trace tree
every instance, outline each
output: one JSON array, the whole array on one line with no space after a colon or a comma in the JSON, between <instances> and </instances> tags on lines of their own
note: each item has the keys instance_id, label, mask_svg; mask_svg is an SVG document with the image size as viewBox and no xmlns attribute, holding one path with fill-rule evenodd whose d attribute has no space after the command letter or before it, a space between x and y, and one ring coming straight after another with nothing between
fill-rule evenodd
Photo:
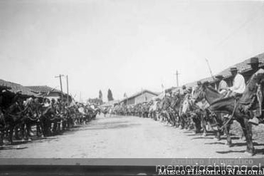
<instances>
[{"instance_id":1,"label":"tree","mask_svg":"<svg viewBox=\"0 0 264 176\"><path fill-rule=\"evenodd\" d=\"M108 93L107 98L108 96L108 101L110 101L114 100L113 97L112 92L109 88L108 90Z\"/></svg>"},{"instance_id":2,"label":"tree","mask_svg":"<svg viewBox=\"0 0 264 176\"><path fill-rule=\"evenodd\" d=\"M99 90L99 99L103 100L101 99L103 99L103 95L101 90Z\"/></svg>"},{"instance_id":3,"label":"tree","mask_svg":"<svg viewBox=\"0 0 264 176\"><path fill-rule=\"evenodd\" d=\"M124 98L127 98L127 94L125 92L124 94Z\"/></svg>"}]
</instances>

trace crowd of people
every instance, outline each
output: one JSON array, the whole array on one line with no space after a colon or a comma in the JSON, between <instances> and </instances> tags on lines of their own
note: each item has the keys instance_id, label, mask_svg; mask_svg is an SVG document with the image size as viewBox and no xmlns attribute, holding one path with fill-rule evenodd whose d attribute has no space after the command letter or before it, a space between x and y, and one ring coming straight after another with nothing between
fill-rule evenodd
<instances>
[{"instance_id":1,"label":"crowd of people","mask_svg":"<svg viewBox=\"0 0 264 176\"><path fill-rule=\"evenodd\" d=\"M85 124L94 119L98 113L109 114L109 115L138 116L144 118L151 118L154 120L163 122L171 126L192 130L196 133L203 133L203 135L207 135L208 130L213 130L219 140L224 132L227 136L227 144L231 146L232 144L229 132L232 121L236 119L240 123L248 143L252 142L251 128L246 123L257 125L263 122L263 116L262 109L263 105L264 81L264 71L260 64L259 59L255 57L250 59L250 63L251 68L248 72L240 73L236 67L231 67L230 71L232 75L232 86L229 86L223 75L215 75L218 83L218 87L212 87L209 82L204 82L198 81L194 87L189 87L183 86L180 88L163 93L163 96L153 97L151 101L139 103L134 105L128 105L123 102L107 108L89 104L78 103L74 101L70 103L63 99L49 99L46 97L24 95L19 92L15 93L4 87L0 87L0 145L7 143L13 143L13 137L17 140L31 140L32 136L39 137L45 137L62 133L76 125ZM248 148L252 148L253 144L249 144ZM254 149L249 149L252 154ZM244 115L246 120L244 121Z\"/></svg>"},{"instance_id":2,"label":"crowd of people","mask_svg":"<svg viewBox=\"0 0 264 176\"><path fill-rule=\"evenodd\" d=\"M69 129L77 125L85 124L94 119L99 112L100 114L100 109L94 105L75 102L74 101L70 103L63 99L53 99L55 98L50 99L44 96L35 96L37 97L32 96L24 95L20 92L15 93L3 87L0 93L0 145L13 143L13 138L17 140L30 140L34 137L45 137L60 134Z\"/></svg>"},{"instance_id":3,"label":"crowd of people","mask_svg":"<svg viewBox=\"0 0 264 176\"><path fill-rule=\"evenodd\" d=\"M123 102L107 109L101 111L105 114L111 114L135 116L150 118L164 122L172 126L193 130L197 133L202 132L205 136L209 128L214 131L218 140L223 132L227 135L227 144L231 146L232 144L229 132L232 121L236 120L240 122L244 133L248 135L251 128L247 128L246 123L256 125L263 122L262 106L263 107L262 95L264 87L263 83L264 83L263 69L260 65L259 59L255 57L250 59L249 65L252 67L248 72L240 73L236 67L231 67L230 70L232 77L232 86L229 87L223 75L216 75L215 78L218 82L218 87L212 87L209 82L204 82L198 81L196 86L190 87L182 86L182 87L169 92L163 93L164 97L155 97L150 101L141 103L134 105L127 105ZM248 142L252 141L252 136L246 136ZM249 85L249 81L254 82L254 87ZM261 71L258 77L254 77L259 71L260 69ZM245 95L249 92L253 92L251 95ZM211 90L212 96L208 97ZM248 121L243 121L244 116ZM261 113L253 113L258 110ZM259 81L255 84L254 80L258 80ZM258 86L261 91L257 91ZM257 106L261 108L254 108ZM234 116L239 116L235 118Z\"/></svg>"}]
</instances>

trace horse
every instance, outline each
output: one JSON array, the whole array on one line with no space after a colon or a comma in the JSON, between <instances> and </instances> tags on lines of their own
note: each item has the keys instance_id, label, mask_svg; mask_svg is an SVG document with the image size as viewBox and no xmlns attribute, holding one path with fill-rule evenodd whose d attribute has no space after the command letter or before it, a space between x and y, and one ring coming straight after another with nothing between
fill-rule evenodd
<instances>
[{"instance_id":1,"label":"horse","mask_svg":"<svg viewBox=\"0 0 264 176\"><path fill-rule=\"evenodd\" d=\"M47 107L41 107L40 109L41 113L40 118L40 125L43 132L42 132L44 137L50 136L50 135L55 132L53 131L51 129L53 123L53 129L54 130L55 127L56 129L56 126L54 122L56 122L58 118L57 116L57 112L56 108L52 105L51 105Z\"/></svg>"},{"instance_id":2,"label":"horse","mask_svg":"<svg viewBox=\"0 0 264 176\"><path fill-rule=\"evenodd\" d=\"M210 129L212 129L212 125L210 124L219 124L222 122L220 121L216 122L218 121L216 120L221 118L217 118L215 117L220 115L218 113L217 115L213 113L213 114L209 111L208 107L210 106L209 104L204 98L200 101L196 101L197 97L197 93L199 93L199 88L201 87L197 86L199 87L194 88L192 94L192 98L193 104L197 106L196 112L197 116L196 117L200 118L195 120L200 120L201 130L203 131L203 135L201 136L207 136L207 130L206 125L208 125ZM220 140L220 133L221 132L217 131L216 137Z\"/></svg>"},{"instance_id":3,"label":"horse","mask_svg":"<svg viewBox=\"0 0 264 176\"><path fill-rule=\"evenodd\" d=\"M240 123L246 138L247 144L246 152L254 156L255 152L254 146L252 140L252 127L248 120L254 116L258 116L262 118L263 118L263 112L262 114L264 87L264 70L260 69L254 74L251 77L242 96L238 99L231 97L220 99L214 102L212 102L210 108L215 111L224 111L228 112L234 116L236 120Z\"/></svg>"},{"instance_id":4,"label":"horse","mask_svg":"<svg viewBox=\"0 0 264 176\"><path fill-rule=\"evenodd\" d=\"M188 115L190 114L187 114L189 110L189 95L187 95L183 98L179 112L180 123L181 129L185 129L183 128L187 129L188 127Z\"/></svg>"},{"instance_id":5,"label":"horse","mask_svg":"<svg viewBox=\"0 0 264 176\"><path fill-rule=\"evenodd\" d=\"M160 104L161 106L161 110L160 114L163 118L163 120L164 122L166 118L167 123L173 125L175 124L175 121L173 115L173 108L171 107L173 99L172 97L168 96L164 96L160 103L162 104Z\"/></svg>"},{"instance_id":6,"label":"horse","mask_svg":"<svg viewBox=\"0 0 264 176\"><path fill-rule=\"evenodd\" d=\"M9 134L9 140L10 144L13 144L13 133L15 129L15 136L18 140L19 139L18 134L18 129L25 119L25 115L26 109L25 110L21 104L16 102L17 103L12 104L8 109L3 111L5 124L6 125L4 129L3 134L5 131L8 136Z\"/></svg>"},{"instance_id":7,"label":"horse","mask_svg":"<svg viewBox=\"0 0 264 176\"><path fill-rule=\"evenodd\" d=\"M31 141L31 126L36 125L36 135L39 137L41 133L40 124L40 118L39 120L40 115L39 108L41 105L38 101L34 101L32 98L28 98L25 102L24 105L26 110L25 113L25 118L22 124L21 125L21 130L22 140L27 140Z\"/></svg>"},{"instance_id":8,"label":"horse","mask_svg":"<svg viewBox=\"0 0 264 176\"><path fill-rule=\"evenodd\" d=\"M179 92L175 92L174 94L173 92L173 95L171 99L170 110L171 110L173 122L175 127L179 127L180 125L180 111L182 104L183 98L183 94L182 96Z\"/></svg>"},{"instance_id":9,"label":"horse","mask_svg":"<svg viewBox=\"0 0 264 176\"><path fill-rule=\"evenodd\" d=\"M198 87L196 91L194 92L193 97L195 103L197 103L203 101L204 99L208 102L210 106L207 108L206 108L208 113L210 114L211 120L215 121L216 123L215 125L217 126L216 137L219 141L221 139L220 135L223 127L225 133L227 137L227 143L226 143L230 148L232 145L232 141L229 132L230 128L232 121L229 121L231 123L227 123L228 119L225 118L223 114L225 113L225 114L229 112L225 111L215 111L215 110L211 108L212 103L218 100L220 100L224 98L224 95L217 92L219 91L216 90L210 86L208 82L206 82L201 85L203 86ZM240 121L242 120L237 120L241 125L242 127L244 124L244 122ZM222 129L221 127L222 125Z\"/></svg>"},{"instance_id":10,"label":"horse","mask_svg":"<svg viewBox=\"0 0 264 176\"><path fill-rule=\"evenodd\" d=\"M158 106L157 107L158 100L153 100L152 99L151 104L149 108L149 117L155 120L156 122L157 118L157 114Z\"/></svg>"}]
</instances>

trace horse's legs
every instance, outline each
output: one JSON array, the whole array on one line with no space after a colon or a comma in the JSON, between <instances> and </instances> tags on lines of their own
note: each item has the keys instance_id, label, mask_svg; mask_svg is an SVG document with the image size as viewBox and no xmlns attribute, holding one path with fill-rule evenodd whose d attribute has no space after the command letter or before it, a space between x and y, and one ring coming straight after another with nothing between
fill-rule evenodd
<instances>
[{"instance_id":1,"label":"horse's legs","mask_svg":"<svg viewBox=\"0 0 264 176\"><path fill-rule=\"evenodd\" d=\"M26 137L25 132L25 123L22 123L20 126L21 134L22 140L25 140L25 135ZM17 139L18 138L17 133L15 138ZM16 132L15 131L15 133L16 133Z\"/></svg>"},{"instance_id":2,"label":"horse's legs","mask_svg":"<svg viewBox=\"0 0 264 176\"><path fill-rule=\"evenodd\" d=\"M215 116L213 116L214 121L212 126L214 127L215 125L217 127L216 134L215 133L215 137L219 142L221 139L221 129L220 128L223 124L223 120L221 118L221 114L215 114Z\"/></svg>"},{"instance_id":3,"label":"horse's legs","mask_svg":"<svg viewBox=\"0 0 264 176\"><path fill-rule=\"evenodd\" d=\"M175 126L176 128L177 124L177 115L175 111L172 115L173 119L173 126Z\"/></svg>"},{"instance_id":4,"label":"horse's legs","mask_svg":"<svg viewBox=\"0 0 264 176\"><path fill-rule=\"evenodd\" d=\"M243 123L240 123L242 127L244 134L246 138L247 144L247 148L246 152L252 154L250 155L254 155L255 153L255 151L252 139L252 125L249 123L247 118L242 118L244 119L238 120Z\"/></svg>"},{"instance_id":5,"label":"horse's legs","mask_svg":"<svg viewBox=\"0 0 264 176\"><path fill-rule=\"evenodd\" d=\"M222 119L223 119L223 124L226 124L226 126L224 128L224 132L226 136L227 140L226 143L230 148L232 146L232 142L229 131L230 131L231 123L233 122L230 122L227 124L226 123L229 119L225 117L224 118L224 114L220 114Z\"/></svg>"},{"instance_id":6,"label":"horse's legs","mask_svg":"<svg viewBox=\"0 0 264 176\"><path fill-rule=\"evenodd\" d=\"M158 119L157 114L155 110L153 113L154 119L156 122Z\"/></svg>"},{"instance_id":7,"label":"horse's legs","mask_svg":"<svg viewBox=\"0 0 264 176\"><path fill-rule=\"evenodd\" d=\"M50 129L51 131L51 123L48 118L47 120L45 116L45 120L43 121L43 125L44 131L43 129L45 138L46 136L50 136L51 132Z\"/></svg>"},{"instance_id":8,"label":"horse's legs","mask_svg":"<svg viewBox=\"0 0 264 176\"><path fill-rule=\"evenodd\" d=\"M232 146L232 142L229 131L230 131L230 126L232 125L228 124L224 127L224 131L226 135L227 139L227 144L230 148Z\"/></svg>"},{"instance_id":9,"label":"horse's legs","mask_svg":"<svg viewBox=\"0 0 264 176\"><path fill-rule=\"evenodd\" d=\"M186 117L186 122L185 129L187 130L191 130L191 129L193 125L192 119L190 114L187 114Z\"/></svg>"},{"instance_id":10,"label":"horse's legs","mask_svg":"<svg viewBox=\"0 0 264 176\"><path fill-rule=\"evenodd\" d=\"M176 113L175 120L175 127L178 128L180 124L180 120L179 115L180 114Z\"/></svg>"},{"instance_id":11,"label":"horse's legs","mask_svg":"<svg viewBox=\"0 0 264 176\"><path fill-rule=\"evenodd\" d=\"M14 128L15 130L15 139L19 140L20 138L18 132L19 134L19 127L20 129L21 130L23 126L22 125L21 123L20 125L19 125ZM12 134L13 136L13 131Z\"/></svg>"},{"instance_id":12,"label":"horse's legs","mask_svg":"<svg viewBox=\"0 0 264 176\"><path fill-rule=\"evenodd\" d=\"M53 135L56 133L57 127L57 122L55 121L54 120L53 125L52 131Z\"/></svg>"},{"instance_id":13,"label":"horse's legs","mask_svg":"<svg viewBox=\"0 0 264 176\"><path fill-rule=\"evenodd\" d=\"M179 125L180 129L183 129L183 115L181 115L183 114L179 115Z\"/></svg>"},{"instance_id":14,"label":"horse's legs","mask_svg":"<svg viewBox=\"0 0 264 176\"><path fill-rule=\"evenodd\" d=\"M201 117L201 127L203 131L203 136L207 136L206 122L205 118L206 118L204 114L201 114L200 119Z\"/></svg>"},{"instance_id":15,"label":"horse's legs","mask_svg":"<svg viewBox=\"0 0 264 176\"><path fill-rule=\"evenodd\" d=\"M198 115L200 114L195 114L195 116L194 114L192 118L195 126L195 133L197 133L201 132L201 122L200 118L202 118Z\"/></svg>"},{"instance_id":16,"label":"horse's legs","mask_svg":"<svg viewBox=\"0 0 264 176\"><path fill-rule=\"evenodd\" d=\"M44 132L45 134L44 130L43 119L39 119L41 120L38 120L36 124L37 136L40 137L44 137Z\"/></svg>"},{"instance_id":17,"label":"horse's legs","mask_svg":"<svg viewBox=\"0 0 264 176\"><path fill-rule=\"evenodd\" d=\"M2 131L0 131L0 145L1 147L4 143L3 141L4 139L4 130Z\"/></svg>"},{"instance_id":18,"label":"horse's legs","mask_svg":"<svg viewBox=\"0 0 264 176\"><path fill-rule=\"evenodd\" d=\"M186 120L185 122L186 118L186 115L184 113L181 117L181 129L184 129L186 125Z\"/></svg>"},{"instance_id":19,"label":"horse's legs","mask_svg":"<svg viewBox=\"0 0 264 176\"><path fill-rule=\"evenodd\" d=\"M61 119L57 121L57 134L59 134L62 129L62 127L63 119Z\"/></svg>"},{"instance_id":20,"label":"horse's legs","mask_svg":"<svg viewBox=\"0 0 264 176\"><path fill-rule=\"evenodd\" d=\"M169 112L167 111L165 111L165 116L167 120L167 123L170 124L171 124L171 117Z\"/></svg>"},{"instance_id":21,"label":"horse's legs","mask_svg":"<svg viewBox=\"0 0 264 176\"><path fill-rule=\"evenodd\" d=\"M31 126L30 122L26 124L26 137L28 141L31 141L31 137L30 139L31 135L30 132L31 134Z\"/></svg>"},{"instance_id":22,"label":"horse's legs","mask_svg":"<svg viewBox=\"0 0 264 176\"><path fill-rule=\"evenodd\" d=\"M13 124L10 128L9 135L9 140L10 144L13 144L13 134L14 128Z\"/></svg>"}]
</instances>

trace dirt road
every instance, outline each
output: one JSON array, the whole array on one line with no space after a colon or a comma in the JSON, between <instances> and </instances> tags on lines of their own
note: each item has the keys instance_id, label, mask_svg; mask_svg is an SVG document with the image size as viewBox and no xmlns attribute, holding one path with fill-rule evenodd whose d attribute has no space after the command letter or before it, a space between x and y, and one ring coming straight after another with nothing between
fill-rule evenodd
<instances>
[{"instance_id":1,"label":"dirt road","mask_svg":"<svg viewBox=\"0 0 264 176\"><path fill-rule=\"evenodd\" d=\"M232 136L233 140L234 146L230 148L225 144L225 140L218 141L214 138L213 134L203 137L199 134L195 134L191 131L181 130L177 128L168 126L158 121L146 118L119 116L107 117L99 116L97 119L84 126L77 127L70 130L61 135L40 139L34 140L30 142L4 146L0 151L0 158L182 158L186 157L191 158L221 157L221 158L242 157L250 157L244 153L246 147L245 142L236 136ZM254 142L258 152L253 158L259 158L264 157L263 150L264 146L264 142L263 138L258 138Z\"/></svg>"}]
</instances>

